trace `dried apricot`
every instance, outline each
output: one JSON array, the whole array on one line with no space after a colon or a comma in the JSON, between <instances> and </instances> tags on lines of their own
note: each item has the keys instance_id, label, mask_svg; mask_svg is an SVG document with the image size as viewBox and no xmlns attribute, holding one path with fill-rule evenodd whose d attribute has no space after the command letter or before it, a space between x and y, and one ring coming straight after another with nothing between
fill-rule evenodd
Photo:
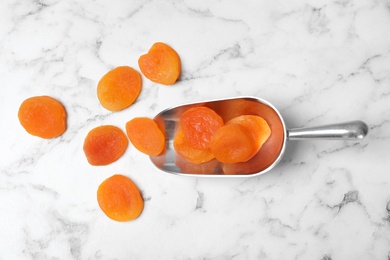
<instances>
[{"instance_id":1,"label":"dried apricot","mask_svg":"<svg viewBox=\"0 0 390 260\"><path fill-rule=\"evenodd\" d=\"M18 117L20 122L23 127L29 134L43 138L48 139L60 136L64 133L67 127L67 114L65 109L63 105L57 100L51 97L47 96L36 96L27 99L23 101L19 109L18 113Z\"/></svg>"},{"instance_id":2,"label":"dried apricot","mask_svg":"<svg viewBox=\"0 0 390 260\"><path fill-rule=\"evenodd\" d=\"M206 150L210 148L210 142L215 132L218 129L224 125L222 118L213 110L209 108L204 106L200 106L189 109L183 113L180 119L180 126L182 130L187 143L191 146L197 149Z\"/></svg>"},{"instance_id":3,"label":"dried apricot","mask_svg":"<svg viewBox=\"0 0 390 260\"><path fill-rule=\"evenodd\" d=\"M247 131L246 128L238 124L228 124L218 129L215 133L211 141L210 146L212 152L217 160L224 163L231 163L244 162L249 160L256 148L252 134Z\"/></svg>"},{"instance_id":4,"label":"dried apricot","mask_svg":"<svg viewBox=\"0 0 390 260\"><path fill-rule=\"evenodd\" d=\"M124 153L128 145L128 140L126 136L122 130L115 126L107 125L103 125L105 126L100 126L93 129L89 132L84 141L83 149L87 159L90 164L96 166L107 165L119 159Z\"/></svg>"},{"instance_id":5,"label":"dried apricot","mask_svg":"<svg viewBox=\"0 0 390 260\"><path fill-rule=\"evenodd\" d=\"M163 150L165 146L165 137L155 121L153 119L145 117L137 117L139 118L134 118L126 123L126 131L129 138L134 147L143 153L152 156L156 156L160 154Z\"/></svg>"},{"instance_id":6,"label":"dried apricot","mask_svg":"<svg viewBox=\"0 0 390 260\"><path fill-rule=\"evenodd\" d=\"M157 42L149 49L148 53L141 56L138 61L139 67L144 76L153 82L162 84L167 85L171 85L176 82L180 75L181 71L181 63L180 58L176 51L172 48L166 44L161 42Z\"/></svg>"},{"instance_id":7,"label":"dried apricot","mask_svg":"<svg viewBox=\"0 0 390 260\"><path fill-rule=\"evenodd\" d=\"M175 149L176 153L182 157L186 160L192 163L199 164L207 162L213 159L214 157L213 153L211 152L210 148L206 149L198 149L187 143L187 139L185 137L184 132L180 127L175 135L173 144Z\"/></svg>"},{"instance_id":8,"label":"dried apricot","mask_svg":"<svg viewBox=\"0 0 390 260\"><path fill-rule=\"evenodd\" d=\"M136 219L143 211L144 203L142 196L137 186L128 177L118 174L116 174L108 178L101 183L98 188L97 193L97 199L99 206L104 213L111 219L122 222Z\"/></svg>"},{"instance_id":9,"label":"dried apricot","mask_svg":"<svg viewBox=\"0 0 390 260\"><path fill-rule=\"evenodd\" d=\"M132 68L127 66L120 66L110 71L104 75L101 79L98 84L97 91L98 98L102 106L108 110L113 111L119 111L124 109L128 107L133 104L138 97L141 91L142 83L140 74Z\"/></svg>"},{"instance_id":10,"label":"dried apricot","mask_svg":"<svg viewBox=\"0 0 390 260\"><path fill-rule=\"evenodd\" d=\"M245 102L239 107L235 111L234 115L230 115L226 118L231 118L238 115L249 114L260 116L266 120L271 130L271 134L262 147L253 158L246 162L231 164L225 164L221 165L224 173L227 174L239 174L246 173L246 174L258 172L267 169L279 157L283 145L285 133L283 124L277 112L268 105L254 101L252 102Z\"/></svg>"},{"instance_id":11,"label":"dried apricot","mask_svg":"<svg viewBox=\"0 0 390 260\"><path fill-rule=\"evenodd\" d=\"M269 137L271 133L271 130L268 124L262 117L253 115L244 115L233 118L226 123L227 124L237 124L241 125L246 128L246 130L252 134L254 140L255 148L255 149L253 153L250 157L251 158L259 151L263 144Z\"/></svg>"}]
</instances>

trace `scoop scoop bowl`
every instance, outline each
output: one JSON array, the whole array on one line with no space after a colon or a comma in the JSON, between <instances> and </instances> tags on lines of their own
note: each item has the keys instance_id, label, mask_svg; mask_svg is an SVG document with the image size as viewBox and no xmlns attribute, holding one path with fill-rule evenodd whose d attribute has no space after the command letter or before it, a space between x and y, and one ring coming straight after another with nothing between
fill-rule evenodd
<instances>
[{"instance_id":1,"label":"scoop scoop bowl","mask_svg":"<svg viewBox=\"0 0 390 260\"><path fill-rule=\"evenodd\" d=\"M363 139L368 133L368 125L360 120L307 128L288 129L279 111L269 101L255 97L239 97L232 98L215 100L186 104L166 109L156 115L154 119L165 134L166 140L166 146L164 152L158 156L151 156L150 158L154 165L159 169L166 172L179 175L202 177L235 177L242 176L246 177L255 176L266 173L275 167L283 157L287 143L292 140L318 139L339 140L356 140ZM271 129L271 134L258 153L252 158L246 162L227 164L219 162L215 159L209 162L201 164L196 164L188 162L177 154L173 146L173 140L176 132L180 124L180 117L186 110L199 106L205 106L211 108L219 114L225 122L237 116L244 115L255 115L263 117L267 122Z\"/></svg>"}]
</instances>

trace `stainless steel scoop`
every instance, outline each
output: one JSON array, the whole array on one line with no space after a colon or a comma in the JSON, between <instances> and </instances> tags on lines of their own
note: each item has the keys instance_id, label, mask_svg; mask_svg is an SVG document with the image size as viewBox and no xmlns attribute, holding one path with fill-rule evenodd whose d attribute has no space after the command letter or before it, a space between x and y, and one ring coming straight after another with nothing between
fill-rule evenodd
<instances>
[{"instance_id":1,"label":"stainless steel scoop","mask_svg":"<svg viewBox=\"0 0 390 260\"><path fill-rule=\"evenodd\" d=\"M254 176L262 174L274 168L279 162L284 154L287 141L293 140L314 139L353 140L364 138L368 132L368 127L363 121L353 121L342 123L309 128L287 129L282 117L278 110L271 104L267 101L256 97L240 97L220 100L212 100L173 107L160 112L154 119L165 133L166 139L166 148L161 155L150 157L155 166L163 171L174 174L190 176L219 176L223 177L232 176ZM222 117L225 122L234 117L245 114L261 116L267 121L271 129L271 135L259 151L253 158L246 162L231 164L225 164L215 160L202 164L195 164L188 162L179 156L175 151L173 145L173 139L180 123L180 118L183 112L195 106L206 106L214 110Z\"/></svg>"}]
</instances>

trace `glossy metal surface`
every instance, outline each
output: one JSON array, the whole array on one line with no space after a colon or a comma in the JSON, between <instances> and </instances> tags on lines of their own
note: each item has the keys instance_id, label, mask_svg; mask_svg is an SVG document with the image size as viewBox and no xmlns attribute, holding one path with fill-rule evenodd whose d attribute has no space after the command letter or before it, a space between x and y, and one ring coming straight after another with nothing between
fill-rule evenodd
<instances>
[{"instance_id":1,"label":"glossy metal surface","mask_svg":"<svg viewBox=\"0 0 390 260\"><path fill-rule=\"evenodd\" d=\"M247 177L259 175L269 171L277 165L283 156L287 140L318 139L362 139L367 135L368 127L364 122L356 121L338 124L328 125L320 127L304 128L287 130L282 117L277 109L267 101L256 97L240 97L236 98L217 100L212 100L173 107L165 110L158 114L154 119L165 132L166 140L166 148L162 155L150 157L155 166L161 170L169 173L188 176L205 177ZM273 117L274 125L278 125L276 129L282 129L279 135L273 137L278 146L278 150L266 166L258 162L264 157L256 156L247 162L233 165L224 165L214 160L214 161L200 165L189 163L176 154L173 145L174 133L178 130L181 114L190 108L198 106L207 106L214 110L221 115L225 122L233 117L244 113L263 116L264 114L263 109L267 110L266 114L274 113ZM227 174L226 166L236 174Z\"/></svg>"},{"instance_id":2,"label":"glossy metal surface","mask_svg":"<svg viewBox=\"0 0 390 260\"><path fill-rule=\"evenodd\" d=\"M352 121L338 124L334 124L317 127L292 129L288 130L288 140L294 140L317 139L328 139L337 140L339 139L346 140L363 139L367 135L368 131L368 126L364 122L360 121Z\"/></svg>"}]
</instances>

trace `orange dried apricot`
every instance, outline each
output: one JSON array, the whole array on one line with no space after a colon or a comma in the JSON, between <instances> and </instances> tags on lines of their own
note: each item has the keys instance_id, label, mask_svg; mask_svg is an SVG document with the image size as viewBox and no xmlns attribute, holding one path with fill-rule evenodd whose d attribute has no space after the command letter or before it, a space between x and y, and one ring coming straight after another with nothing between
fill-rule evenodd
<instances>
[{"instance_id":1,"label":"orange dried apricot","mask_svg":"<svg viewBox=\"0 0 390 260\"><path fill-rule=\"evenodd\" d=\"M116 174L108 178L101 183L98 188L97 193L97 199L99 206L106 216L113 220L121 222L133 220L137 218L142 212L144 207L144 202L141 194L137 186L128 177L118 174Z\"/></svg>"},{"instance_id":2,"label":"orange dried apricot","mask_svg":"<svg viewBox=\"0 0 390 260\"><path fill-rule=\"evenodd\" d=\"M126 123L126 131L129 138L134 147L143 153L152 156L156 156L160 154L163 150L165 146L165 137L163 133L160 129L157 124L153 119L145 117L137 117L139 118L134 118Z\"/></svg>"},{"instance_id":3,"label":"orange dried apricot","mask_svg":"<svg viewBox=\"0 0 390 260\"><path fill-rule=\"evenodd\" d=\"M210 142L214 134L218 129L224 125L222 118L213 110L209 108L204 106L200 106L189 109L183 113L180 119L180 126L182 130L187 143L194 148L202 150L206 150L210 148Z\"/></svg>"},{"instance_id":4,"label":"orange dried apricot","mask_svg":"<svg viewBox=\"0 0 390 260\"><path fill-rule=\"evenodd\" d=\"M209 161L213 159L214 157L213 153L211 152L210 148L206 149L198 149L187 143L187 139L185 138L184 131L180 127L175 135L173 144L175 149L176 153L182 157L186 160L193 163L198 164L204 163Z\"/></svg>"},{"instance_id":5,"label":"orange dried apricot","mask_svg":"<svg viewBox=\"0 0 390 260\"><path fill-rule=\"evenodd\" d=\"M65 109L63 105L57 100L49 96L36 96L27 99L23 101L19 109L18 113L18 117L20 122L23 127L29 134L43 138L48 139L60 136L64 133L67 127L67 114Z\"/></svg>"},{"instance_id":6,"label":"orange dried apricot","mask_svg":"<svg viewBox=\"0 0 390 260\"><path fill-rule=\"evenodd\" d=\"M128 107L133 104L140 94L142 85L141 76L137 71L130 67L126 66L120 66L105 74L101 79L98 84L97 91L98 98L102 106L108 110L113 111L119 111L124 109Z\"/></svg>"},{"instance_id":7,"label":"orange dried apricot","mask_svg":"<svg viewBox=\"0 0 390 260\"><path fill-rule=\"evenodd\" d=\"M250 157L250 158L254 156L261 148L263 144L269 137L271 133L271 130L268 124L262 117L253 115L244 115L233 118L226 123L227 124L237 124L241 125L247 129L252 135L254 140L255 145L255 149L253 153Z\"/></svg>"},{"instance_id":8,"label":"orange dried apricot","mask_svg":"<svg viewBox=\"0 0 390 260\"><path fill-rule=\"evenodd\" d=\"M157 42L149 49L148 53L141 56L138 61L139 67L144 76L150 80L156 83L167 85L171 85L175 83L179 77L181 72L181 63L180 58L176 51L172 48L166 44L161 42Z\"/></svg>"},{"instance_id":9,"label":"orange dried apricot","mask_svg":"<svg viewBox=\"0 0 390 260\"><path fill-rule=\"evenodd\" d=\"M126 136L122 130L115 126L109 125L103 125L105 126L100 126L93 129L88 133L84 141L83 149L87 159L90 164L96 166L107 165L119 159L124 153L128 145L128 140Z\"/></svg>"},{"instance_id":10,"label":"orange dried apricot","mask_svg":"<svg viewBox=\"0 0 390 260\"><path fill-rule=\"evenodd\" d=\"M265 119L269 126L271 130L271 134L262 147L253 158L246 162L237 163L233 164L223 164L222 167L224 174L230 174L253 173L261 171L269 167L277 159L280 154L283 145L285 133L284 132L284 127L280 118L276 111L270 107L264 104L261 104L255 101L251 102L244 102L245 106L240 107L237 111L241 114L251 114L259 116ZM230 120L232 117L230 115Z\"/></svg>"},{"instance_id":11,"label":"orange dried apricot","mask_svg":"<svg viewBox=\"0 0 390 260\"><path fill-rule=\"evenodd\" d=\"M238 124L227 124L217 130L214 135L211 141L210 146L212 152L217 160L224 163L231 163L244 162L249 160L256 148L254 140L252 134L247 131L246 128Z\"/></svg>"}]
</instances>

